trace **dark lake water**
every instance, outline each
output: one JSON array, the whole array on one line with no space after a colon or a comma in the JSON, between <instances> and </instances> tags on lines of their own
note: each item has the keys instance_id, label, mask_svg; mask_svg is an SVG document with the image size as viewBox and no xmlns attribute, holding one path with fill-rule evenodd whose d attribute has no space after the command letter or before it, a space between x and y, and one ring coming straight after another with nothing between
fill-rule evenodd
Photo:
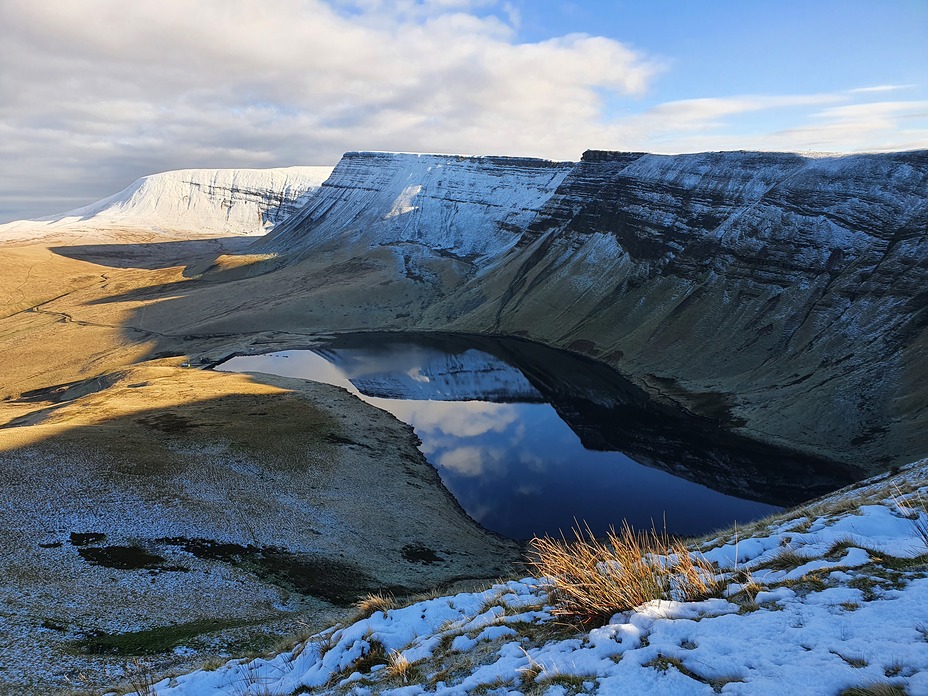
<instances>
[{"instance_id":1,"label":"dark lake water","mask_svg":"<svg viewBox=\"0 0 928 696\"><path fill-rule=\"evenodd\" d=\"M634 528L665 527L670 533L694 535L755 519L847 484L853 477L834 465L726 433L714 423L656 403L612 369L573 354L514 339L450 335L368 334L339 335L320 348L232 358L216 368L223 371L262 372L338 385L413 426L422 443L420 448L464 509L485 528L514 539L569 531L577 519L599 534L627 520Z\"/></svg>"}]
</instances>

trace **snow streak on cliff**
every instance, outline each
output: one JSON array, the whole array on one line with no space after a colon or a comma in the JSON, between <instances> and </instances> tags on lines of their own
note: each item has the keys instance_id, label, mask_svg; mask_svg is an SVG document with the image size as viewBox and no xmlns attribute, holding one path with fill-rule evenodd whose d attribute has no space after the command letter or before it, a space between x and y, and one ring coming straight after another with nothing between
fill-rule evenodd
<instances>
[{"instance_id":1,"label":"snow streak on cliff","mask_svg":"<svg viewBox=\"0 0 928 696\"><path fill-rule=\"evenodd\" d=\"M574 163L522 158L473 157L382 153L346 153L316 198L270 236L265 245L275 250L307 252L311 249L360 246L370 248L387 246L399 251L405 259L409 276L415 276L415 258L423 253L471 262L498 257L514 245L533 218L572 169Z\"/></svg>"}]
</instances>

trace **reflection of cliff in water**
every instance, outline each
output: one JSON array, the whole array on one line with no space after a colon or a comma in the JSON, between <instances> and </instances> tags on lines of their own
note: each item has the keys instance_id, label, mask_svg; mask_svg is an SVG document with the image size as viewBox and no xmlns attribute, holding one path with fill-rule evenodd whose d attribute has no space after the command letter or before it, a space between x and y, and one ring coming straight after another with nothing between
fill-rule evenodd
<instances>
[{"instance_id":1,"label":"reflection of cliff in water","mask_svg":"<svg viewBox=\"0 0 928 696\"><path fill-rule=\"evenodd\" d=\"M372 397L443 400L479 400L505 403L548 402L578 436L586 449L621 452L639 463L679 476L726 494L781 506L790 506L832 491L860 478L850 467L752 440L723 429L728 424L695 417L680 408L655 402L645 392L606 366L586 358L528 341L509 338L439 334L369 334L339 335L316 351L343 370L360 392Z\"/></svg>"}]
</instances>

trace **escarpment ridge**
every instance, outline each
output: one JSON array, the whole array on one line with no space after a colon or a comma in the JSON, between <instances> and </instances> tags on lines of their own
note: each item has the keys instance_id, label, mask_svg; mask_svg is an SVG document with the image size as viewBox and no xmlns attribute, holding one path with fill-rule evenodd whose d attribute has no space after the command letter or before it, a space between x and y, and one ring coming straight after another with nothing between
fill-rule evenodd
<instances>
[{"instance_id":1,"label":"escarpment ridge","mask_svg":"<svg viewBox=\"0 0 928 696\"><path fill-rule=\"evenodd\" d=\"M928 151L812 157L789 153L731 152L673 155L588 151L578 164L527 159L348 153L308 204L255 246L287 255L306 278L334 270L352 268L352 285L378 288L359 303L340 303L337 317L317 306L313 325L323 329L437 329L521 336L588 354L619 369L645 388L751 435L874 470L926 454L925 344L928 309L924 289L928 264Z\"/></svg>"},{"instance_id":2,"label":"escarpment ridge","mask_svg":"<svg viewBox=\"0 0 928 696\"><path fill-rule=\"evenodd\" d=\"M101 691L126 657L77 654L74 646L109 636L159 635L168 627L198 634L182 643L202 652L186 657L169 647L160 670L223 654L250 636L288 634L299 616L318 631L354 600L376 590L407 591L510 574L519 548L482 530L440 484L408 427L335 388L292 379L201 370L232 355L321 346L333 333L376 332L479 333L486 344L517 336L532 355L557 347L585 355L577 369L526 366L526 383L484 368L478 381L498 383L498 396L554 394L554 406L589 448L627 447L627 432L643 463L656 467L680 439L666 415L681 406L705 419L697 449L689 437L672 465L685 478L691 470L687 452L715 452L718 430L732 431L747 459L713 458L706 483L744 495L761 488L791 502L830 487L806 462L823 458L851 479L918 459L928 452L928 151L837 156L736 152L670 156L590 151L580 161L349 152L334 169L292 186L268 173L156 177L87 209L51 220L0 225L0 469L8 478L0 499L5 540L0 548L1 598L8 610L3 642L14 650L0 693L70 690L69 674L85 674ZM608 364L633 383L616 410L601 396L605 368ZM754 473L756 439L794 450ZM628 403L654 405L651 430L637 423ZM432 380L460 367L453 362L418 375ZM390 389L420 388L401 377Z\"/></svg>"}]
</instances>

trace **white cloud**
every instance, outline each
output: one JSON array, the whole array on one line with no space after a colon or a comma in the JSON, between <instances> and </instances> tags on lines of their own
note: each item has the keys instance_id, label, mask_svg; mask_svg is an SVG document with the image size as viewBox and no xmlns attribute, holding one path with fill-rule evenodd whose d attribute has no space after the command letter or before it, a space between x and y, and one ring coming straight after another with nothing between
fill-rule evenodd
<instances>
[{"instance_id":1,"label":"white cloud","mask_svg":"<svg viewBox=\"0 0 928 696\"><path fill-rule=\"evenodd\" d=\"M914 87L916 85L905 84L903 85L880 85L856 88L847 91L852 94L878 93L885 92L890 92L904 90Z\"/></svg>"},{"instance_id":2,"label":"white cloud","mask_svg":"<svg viewBox=\"0 0 928 696\"><path fill-rule=\"evenodd\" d=\"M641 94L660 66L613 40L574 34L528 45L514 42L513 9L490 0L364 1L328 3L318 0L280 0L272 5L250 0L133 0L98 0L89 4L80 0L0 0L4 39L0 46L0 126L13 134L5 146L16 165L0 179L3 194L17 187L57 189L93 173L101 195L117 190L138 176L162 169L196 166L266 166L290 164L334 163L345 149L365 149L530 154L576 159L583 147L578 135L598 116L601 90L620 95Z\"/></svg>"},{"instance_id":3,"label":"white cloud","mask_svg":"<svg viewBox=\"0 0 928 696\"><path fill-rule=\"evenodd\" d=\"M908 101L876 102L845 105L828 108L813 115L826 121L859 122L871 123L877 120L880 124L887 125L893 123L899 118L928 116L928 100L924 101Z\"/></svg>"},{"instance_id":4,"label":"white cloud","mask_svg":"<svg viewBox=\"0 0 928 696\"><path fill-rule=\"evenodd\" d=\"M682 100L661 104L641 114L627 118L616 128L624 128L620 137L641 143L642 149L667 153L742 149L796 151L806 150L843 152L904 150L928 147L928 101L866 101L891 90L866 88L829 93L802 95L758 95Z\"/></svg>"},{"instance_id":5,"label":"white cloud","mask_svg":"<svg viewBox=\"0 0 928 696\"><path fill-rule=\"evenodd\" d=\"M902 102L874 102L833 107L814 113L806 124L773 135L777 141L804 144L809 149L834 149L840 147L851 150L886 151L925 148L928 143L928 100Z\"/></svg>"},{"instance_id":6,"label":"white cloud","mask_svg":"<svg viewBox=\"0 0 928 696\"><path fill-rule=\"evenodd\" d=\"M811 95L779 95L775 96L753 95L725 98L702 98L665 102L628 121L629 125L647 128L652 133L690 131L699 131L721 127L731 118L754 112L840 102L845 98L837 94L815 94Z\"/></svg>"},{"instance_id":7,"label":"white cloud","mask_svg":"<svg viewBox=\"0 0 928 696\"><path fill-rule=\"evenodd\" d=\"M0 0L0 157L0 220L58 212L118 191L140 175L176 168L334 164L345 150L385 150L525 155L574 160L587 148L688 152L711 149L896 149L928 146L928 122L916 100L907 108L868 105L894 92L925 96L920 86L880 84L823 94L711 96L653 104L655 79L673 60L640 53L613 39L571 33L530 44L517 41L518 10L502 0L279 0L271 5L254 0L42 0Z\"/></svg>"}]
</instances>

